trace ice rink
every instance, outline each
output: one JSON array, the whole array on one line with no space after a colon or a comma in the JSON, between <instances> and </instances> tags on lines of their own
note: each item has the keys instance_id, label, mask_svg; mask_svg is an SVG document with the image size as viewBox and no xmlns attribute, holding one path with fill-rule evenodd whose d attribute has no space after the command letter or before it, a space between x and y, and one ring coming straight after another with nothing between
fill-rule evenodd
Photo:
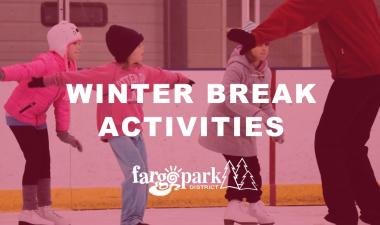
<instances>
[{"instance_id":1,"label":"ice rink","mask_svg":"<svg viewBox=\"0 0 380 225\"><path fill-rule=\"evenodd\" d=\"M168 209L148 209L146 212L145 221L151 225L223 225L223 219L224 208L172 208ZM276 225L324 225L323 217L327 211L326 207L320 206L297 206L291 207L287 206L285 207L268 207L269 211L274 217L276 221ZM120 214L120 210L94 210L90 211L59 211L60 214L71 219L73 225L116 225L120 224L119 220ZM0 225L9 225L16 224L17 218L17 213L2 213L0 216ZM361 225L366 225L363 223L358 223Z\"/></svg>"},{"instance_id":2,"label":"ice rink","mask_svg":"<svg viewBox=\"0 0 380 225\"><path fill-rule=\"evenodd\" d=\"M123 177L116 161L108 145L100 143L95 126L95 103L85 105L81 104L73 105L73 121L82 121L73 124L72 129L83 142L85 149L84 153L70 152L69 148L54 137L51 138L51 145L55 147L52 152L52 160L53 188L63 188L67 190L81 191L80 195L91 196L84 199L80 199L58 196L61 201L54 201L59 205L70 208L70 199L76 206L91 209L91 205L106 208L119 197L119 192L113 191L102 199L97 195L105 189L119 187ZM321 200L321 190L310 185L320 185L320 177L317 167L313 147L313 140L316 126L322 110L322 104L310 105L278 105L277 111L282 115L287 126L287 142L276 149L276 181L278 186L285 190L284 194L278 196L278 201L287 205L291 202L298 204L318 204ZM226 163L221 156L201 148L197 142L197 136L186 138L182 137L174 139L159 136L146 138L146 142L149 155L149 162L151 170L162 171L173 164L187 171L208 171L212 165L222 171ZM2 143L2 153L8 157L0 157L0 195L8 200L0 202L0 209L7 211L17 210L21 201L19 193L19 184L22 171L23 159L15 139L4 123L0 123L0 133L6 142ZM224 208L168 208L166 209L148 209L146 213L146 222L152 225L210 225L223 224L223 218ZM276 218L276 225L322 225L327 209L321 206L293 207L269 207L270 213ZM317 101L323 103L330 81L326 71L282 71L277 82L290 83L320 83L316 89L315 93ZM62 215L71 219L74 225L119 225L120 210L93 210L91 211L62 211ZM149 116L165 115L169 114L173 116L183 115L192 116L187 112L193 112L193 106L181 106L173 105L156 109L148 103L145 107ZM269 151L267 139L258 142L263 181L264 185L269 184ZM212 82L221 76L221 71L186 71L195 78L202 76L202 80L196 87L195 93L201 93L201 89L205 89L205 85ZM375 173L380 170L379 151L375 151L380 142L376 135L372 135L368 145L372 150L370 156ZM6 225L17 224L17 213L0 213L0 225ZM6 94L0 95L0 102L5 102L4 96L8 96L12 88L7 86L2 89ZM373 134L380 132L380 117L373 128ZM206 109L206 104L200 106L201 110L196 111L197 116L202 116ZM172 206L183 207L175 204L187 200L174 198ZM195 203L209 204L210 200L198 199ZM194 93L194 98L200 100L202 95ZM304 120L300 120L305 112L308 116ZM54 123L50 123L50 130L54 130ZM0 111L0 118L4 118L3 111ZM58 195L66 192L61 190Z\"/></svg>"},{"instance_id":3,"label":"ice rink","mask_svg":"<svg viewBox=\"0 0 380 225\"><path fill-rule=\"evenodd\" d=\"M144 186L148 190L144 222L151 225L224 225L225 207L232 198L248 200L259 195L278 225L330 225L324 219L329 206L333 215L345 203L338 195L361 205L365 213L380 212L380 207L373 207L378 200L373 186L380 183L380 116L376 109L380 96L374 84L380 85L380 60L376 57L380 49L380 17L380 0L348 1L313 5L312 1L290 0L284 3L279 0L184 0L0 0L0 150L0 225L18 225L20 209L49 204L74 225L120 225L121 205L132 198L145 203ZM136 140L106 139L111 136L134 136L132 127L138 130L142 139L137 151L131 147ZM27 212L24 221L33 221L34 212ZM188 83L191 87L175 87L174 83ZM228 156L242 157L236 165ZM47 129L31 129L45 123ZM283 131L280 142L274 134ZM206 144L201 142L203 136L210 136ZM273 106L274 111L267 111L267 106ZM351 215L343 214L342 221ZM85 71L74 76L74 71ZM359 221L359 225L369 225Z\"/></svg>"},{"instance_id":4,"label":"ice rink","mask_svg":"<svg viewBox=\"0 0 380 225\"><path fill-rule=\"evenodd\" d=\"M182 208L172 209L148 209L146 212L145 221L150 224L155 225L223 225L223 219L224 208ZM319 207L269 207L269 210L276 219L278 225L322 225L322 219L326 209L318 206ZM120 210L97 210L93 211L60 211L60 214L72 220L72 225L114 225L119 224ZM0 224L9 225L16 224L17 218L17 213L4 213L0 215Z\"/></svg>"}]
</instances>

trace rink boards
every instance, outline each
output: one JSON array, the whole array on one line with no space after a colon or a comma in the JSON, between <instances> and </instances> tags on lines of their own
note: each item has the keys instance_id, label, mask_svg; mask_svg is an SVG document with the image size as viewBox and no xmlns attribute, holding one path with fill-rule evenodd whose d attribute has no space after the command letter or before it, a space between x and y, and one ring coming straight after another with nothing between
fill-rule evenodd
<instances>
[{"instance_id":1,"label":"rink boards","mask_svg":"<svg viewBox=\"0 0 380 225\"><path fill-rule=\"evenodd\" d=\"M81 140L84 146L84 153L79 153L59 141L55 136L54 112L50 110L48 120L52 165L52 179L54 190L55 205L59 207L80 209L107 208L120 207L119 188L123 176L108 144L102 143L97 135L95 114L97 109L94 101L89 104L78 104L72 105L72 119L71 132ZM270 163L275 163L276 167L275 173L277 188L277 204L322 204L320 184L320 178L315 159L313 145L314 135L327 93L332 82L329 70L296 70L275 70L275 81L279 83L285 83L290 86L300 83L304 84L313 83L317 84L312 92L318 104L288 104L280 103L276 105L278 115L283 118L286 136L285 144L275 146L276 158ZM222 156L201 147L197 141L198 136L186 137L166 137L159 135L155 137L145 137L148 154L150 170L162 171L170 166L176 166L188 171L208 171L210 167L217 167L221 172L226 164ZM0 198L2 202L0 206L0 211L6 211L18 209L20 202L20 184L24 160L15 139L4 121L0 124L1 148L2 156L0 160ZM204 99L208 83L219 83L223 75L223 70L187 70L182 72L197 82L193 89L192 97L196 104L177 104L157 105L145 103L144 108L146 116L194 116L203 117L207 109L207 103ZM182 190L165 197L150 196L149 207L178 207L217 206L225 204L223 197L223 191L203 190ZM269 166L269 142L267 138L258 139L259 156L265 188L264 199L268 200ZM373 128L372 136L368 144L371 158L375 172L380 171L380 153L377 149L380 145L380 141L374 134L380 134L380 121L378 117ZM0 104L3 105L15 85L14 83L0 83ZM0 110L0 118L4 118L4 111Z\"/></svg>"}]
</instances>

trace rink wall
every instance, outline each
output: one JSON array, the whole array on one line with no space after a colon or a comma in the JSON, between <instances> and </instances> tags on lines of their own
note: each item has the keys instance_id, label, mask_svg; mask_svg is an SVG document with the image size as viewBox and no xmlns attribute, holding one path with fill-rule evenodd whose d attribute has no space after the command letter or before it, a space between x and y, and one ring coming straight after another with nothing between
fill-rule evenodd
<instances>
[{"instance_id":1,"label":"rink wall","mask_svg":"<svg viewBox=\"0 0 380 225\"><path fill-rule=\"evenodd\" d=\"M275 69L273 82L286 84L290 87L297 83L305 84L312 83L317 84L312 92L318 104L276 104L277 111L284 121L286 140L285 144L276 146L270 150L268 138L264 137L258 140L259 155L264 185L264 194L263 198L267 203L272 198L271 205L310 205L323 204L319 175L314 155L313 144L314 134L331 81L329 70ZM50 134L50 140L52 167L53 200L56 207L64 208L81 209L120 208L120 184L122 180L122 174L111 150L108 144L100 142L97 136L95 114L96 105L94 101L89 104L73 104L71 132L81 140L84 146L84 153L79 153L59 141L55 136L54 118L51 110L49 113L48 122ZM174 138L159 136L155 137L145 137L148 153L150 170L162 171L172 165L179 167L187 171L207 171L211 167L215 167L223 172L225 162L222 156L213 152L205 150L197 143L197 136ZM3 122L0 123L1 150L0 165L0 211L8 211L19 210L21 203L21 197L20 186L24 160L15 139L4 121L4 111L0 110L0 117ZM168 104L161 107L148 103L144 105L146 116L204 116L207 108L204 94L208 83L219 83L223 75L223 70L187 70L182 72L197 82L191 95L195 103L199 102L196 109L191 105ZM165 197L150 196L148 206L153 207L187 207L220 206L225 205L223 190L179 190ZM380 170L380 152L374 148L380 146L380 140L376 138L373 134L368 144L370 149L370 155L375 173ZM0 83L0 104L3 105L16 83ZM380 133L380 121L378 117L372 130L374 135Z\"/></svg>"}]
</instances>

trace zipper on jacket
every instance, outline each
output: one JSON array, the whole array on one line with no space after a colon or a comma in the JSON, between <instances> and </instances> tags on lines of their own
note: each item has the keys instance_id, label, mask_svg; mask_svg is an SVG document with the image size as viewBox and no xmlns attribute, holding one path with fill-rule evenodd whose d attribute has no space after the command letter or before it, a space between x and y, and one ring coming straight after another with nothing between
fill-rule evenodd
<instances>
[{"instance_id":1,"label":"zipper on jacket","mask_svg":"<svg viewBox=\"0 0 380 225\"><path fill-rule=\"evenodd\" d=\"M19 113L23 113L24 112L33 106L36 105L36 102L33 102L31 103L20 110Z\"/></svg>"}]
</instances>

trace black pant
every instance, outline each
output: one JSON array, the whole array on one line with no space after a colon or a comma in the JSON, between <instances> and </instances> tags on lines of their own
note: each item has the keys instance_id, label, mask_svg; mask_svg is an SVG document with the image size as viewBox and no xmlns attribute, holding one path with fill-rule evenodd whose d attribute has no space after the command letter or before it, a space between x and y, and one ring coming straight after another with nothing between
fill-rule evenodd
<instances>
[{"instance_id":1,"label":"black pant","mask_svg":"<svg viewBox=\"0 0 380 225\"><path fill-rule=\"evenodd\" d=\"M373 77L358 79L346 79L336 80L333 84L329 92L321 118L316 132L315 141L315 146L316 156L322 180L324 198L329 210L326 219L339 225L356 225L358 222L358 214L355 205L355 203L361 208L361 219L365 222L378 225L380 224L380 189L375 177L374 173L367 155L368 151L366 144L370 136L370 132L380 106L380 76ZM378 138L380 134L377 134L373 137Z\"/></svg>"},{"instance_id":2,"label":"black pant","mask_svg":"<svg viewBox=\"0 0 380 225\"><path fill-rule=\"evenodd\" d=\"M24 185L37 185L38 179L50 178L50 159L49 144L48 133L47 129L37 129L32 126L9 126L15 136L20 147L26 160L22 183Z\"/></svg>"},{"instance_id":3,"label":"black pant","mask_svg":"<svg viewBox=\"0 0 380 225\"><path fill-rule=\"evenodd\" d=\"M262 192L262 179L260 175L260 167L258 159L256 156L252 157L248 157L234 156L224 155L227 162L232 162L229 164L230 170L228 180L228 184L227 191L225 197L228 201L235 200L239 200L241 201L245 198L247 202L252 203L258 202L261 198Z\"/></svg>"}]
</instances>

